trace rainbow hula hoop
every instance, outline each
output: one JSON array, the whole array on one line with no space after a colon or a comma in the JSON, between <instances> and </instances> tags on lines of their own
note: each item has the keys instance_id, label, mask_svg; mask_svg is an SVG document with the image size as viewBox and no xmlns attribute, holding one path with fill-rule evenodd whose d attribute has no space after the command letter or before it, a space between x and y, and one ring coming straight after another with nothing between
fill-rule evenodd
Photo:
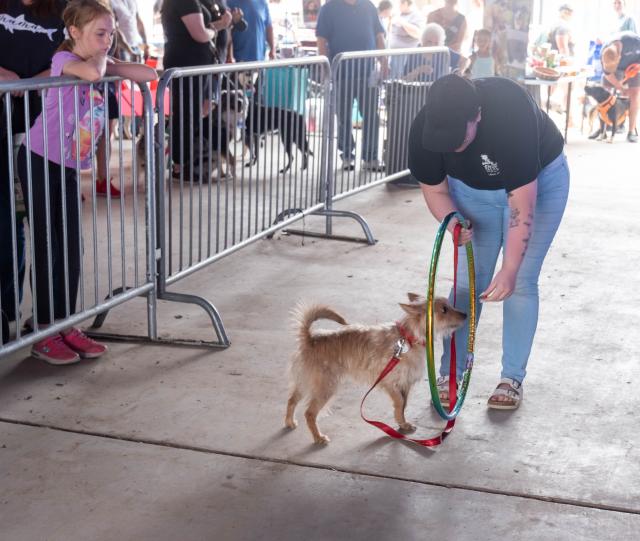
<instances>
[{"instance_id":1,"label":"rainbow hula hoop","mask_svg":"<svg viewBox=\"0 0 640 541\"><path fill-rule=\"evenodd\" d=\"M460 213L452 212L444 218L437 232L430 265L427 299L426 359L429 384L433 404L440 417L448 421L454 420L458 415L463 405L468 388L474 360L475 324L476 318L475 271L472 245L470 241L465 245L469 279L469 313L467 314L469 323L469 330L467 342L467 352L461 386L458 391L455 406L450 412L446 412L440 400L436 382L436 375L434 353L434 321L433 312L434 290L440 251L449 221L455 217L464 229L466 221ZM450 378L456 378L457 374L450 374ZM457 245L454 249L458 249Z\"/></svg>"}]
</instances>

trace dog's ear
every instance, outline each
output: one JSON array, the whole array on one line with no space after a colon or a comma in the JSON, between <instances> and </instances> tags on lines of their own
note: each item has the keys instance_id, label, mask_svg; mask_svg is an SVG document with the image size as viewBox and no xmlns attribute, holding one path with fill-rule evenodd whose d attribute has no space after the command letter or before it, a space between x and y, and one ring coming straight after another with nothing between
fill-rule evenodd
<instances>
[{"instance_id":1,"label":"dog's ear","mask_svg":"<svg viewBox=\"0 0 640 541\"><path fill-rule=\"evenodd\" d=\"M421 296L418 294L410 292L409 293L408 291L407 296L410 302L414 302L418 300Z\"/></svg>"},{"instance_id":2,"label":"dog's ear","mask_svg":"<svg viewBox=\"0 0 640 541\"><path fill-rule=\"evenodd\" d=\"M409 315L417 315L421 314L424 310L423 304L421 303L417 304L413 304L399 303L400 307Z\"/></svg>"}]
</instances>

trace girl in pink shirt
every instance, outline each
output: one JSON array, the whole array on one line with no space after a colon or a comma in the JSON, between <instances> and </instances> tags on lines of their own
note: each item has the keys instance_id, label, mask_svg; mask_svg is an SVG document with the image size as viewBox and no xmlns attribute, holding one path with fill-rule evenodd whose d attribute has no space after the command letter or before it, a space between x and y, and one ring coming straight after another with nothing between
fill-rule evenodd
<instances>
[{"instance_id":1,"label":"girl in pink shirt","mask_svg":"<svg viewBox=\"0 0 640 541\"><path fill-rule=\"evenodd\" d=\"M18 168L34 238L33 263L35 275L32 285L34 292L34 319L40 328L75 313L80 271L82 241L78 208L78 170L91 167L94 148L104 130L105 115L104 96L97 85L72 85L47 90L44 110L34 123L18 156ZM145 65L119 62L106 55L112 44L115 28L114 17L110 7L99 0L71 0L62 14L68 36L52 59L51 76L72 76L94 83L109 74L140 82L146 82L157 78L157 72ZM89 338L77 328L72 327L35 344L31 354L52 364L71 364L83 358L97 358L106 351L107 347Z\"/></svg>"}]
</instances>

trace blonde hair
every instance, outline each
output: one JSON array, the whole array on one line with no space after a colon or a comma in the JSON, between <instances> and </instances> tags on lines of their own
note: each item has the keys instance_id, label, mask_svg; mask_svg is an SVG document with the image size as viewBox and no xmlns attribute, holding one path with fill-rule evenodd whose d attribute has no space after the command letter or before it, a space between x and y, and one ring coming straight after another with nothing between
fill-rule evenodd
<instances>
[{"instance_id":1,"label":"blonde hair","mask_svg":"<svg viewBox=\"0 0 640 541\"><path fill-rule=\"evenodd\" d=\"M601 54L601 59L603 71L608 74L613 73L617 70L621 57L621 55L618 49L614 43L604 48Z\"/></svg>"},{"instance_id":2,"label":"blonde hair","mask_svg":"<svg viewBox=\"0 0 640 541\"><path fill-rule=\"evenodd\" d=\"M114 18L114 14L109 4L102 0L71 0L67 5L62 15L63 20L67 34L67 37L57 50L60 51L72 51L75 43L71 35L70 28L73 26L81 30L85 26L97 18L105 15Z\"/></svg>"}]
</instances>

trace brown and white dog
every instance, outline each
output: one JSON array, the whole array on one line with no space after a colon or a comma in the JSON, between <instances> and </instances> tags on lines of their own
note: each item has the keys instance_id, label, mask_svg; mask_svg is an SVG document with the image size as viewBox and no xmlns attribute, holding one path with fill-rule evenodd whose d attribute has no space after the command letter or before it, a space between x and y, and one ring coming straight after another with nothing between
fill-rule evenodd
<instances>
[{"instance_id":1,"label":"brown and white dog","mask_svg":"<svg viewBox=\"0 0 640 541\"><path fill-rule=\"evenodd\" d=\"M316 444L326 444L331 440L320 431L317 422L318 414L336 392L341 381L347 376L369 385L373 384L392 356L401 339L413 343L408 349L404 348L398 365L380 384L392 400L395 419L402 431L409 432L415 430L415 426L407 421L404 413L411 387L424 376L424 367L427 314L427 305L425 297L409 292L409 303L399 303L405 314L400 321L371 326L347 324L344 318L327 306L315 305L306 308L300 307L295 315L298 332L298 347L289 364L290 390L284 426L292 429L297 426L294 413L297 403L304 398L308 401L305 416L308 427ZM437 334L449 335L464 323L467 315L450 306L445 298L437 298L434 302L434 327ZM328 319L343 325L341 329L311 331L312 324L318 319Z\"/></svg>"}]
</instances>

